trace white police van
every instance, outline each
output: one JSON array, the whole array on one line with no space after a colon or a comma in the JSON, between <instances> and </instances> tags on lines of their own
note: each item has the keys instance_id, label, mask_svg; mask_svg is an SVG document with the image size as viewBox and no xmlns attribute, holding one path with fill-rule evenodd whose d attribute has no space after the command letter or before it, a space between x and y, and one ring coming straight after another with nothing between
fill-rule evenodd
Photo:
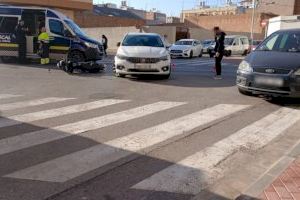
<instances>
[{"instance_id":1,"label":"white police van","mask_svg":"<svg viewBox=\"0 0 300 200\"><path fill-rule=\"evenodd\" d=\"M45 24L48 33L50 37L50 59L58 60L65 59L67 56L74 61L96 62L103 59L103 47L101 43L89 37L70 19L61 13L57 11L45 8L35 7L18 7L14 6L0 5L0 56L3 62L8 59L18 57L18 44L16 43L15 30L19 20L23 19L28 30L26 38L27 42L27 58L38 58L38 41L39 27L41 23Z\"/></svg>"}]
</instances>

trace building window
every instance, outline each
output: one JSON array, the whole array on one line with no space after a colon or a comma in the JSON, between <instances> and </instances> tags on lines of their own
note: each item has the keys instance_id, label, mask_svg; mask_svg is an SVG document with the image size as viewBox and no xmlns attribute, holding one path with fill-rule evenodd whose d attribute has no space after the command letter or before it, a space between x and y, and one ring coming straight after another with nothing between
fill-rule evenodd
<instances>
[{"instance_id":1,"label":"building window","mask_svg":"<svg viewBox=\"0 0 300 200\"><path fill-rule=\"evenodd\" d=\"M15 29L18 23L18 18L16 17L0 17L0 33L10 33L10 34L15 32Z\"/></svg>"},{"instance_id":2,"label":"building window","mask_svg":"<svg viewBox=\"0 0 300 200\"><path fill-rule=\"evenodd\" d=\"M62 22L57 20L50 19L49 22L49 27L51 32L58 35L64 36L64 26Z\"/></svg>"}]
</instances>

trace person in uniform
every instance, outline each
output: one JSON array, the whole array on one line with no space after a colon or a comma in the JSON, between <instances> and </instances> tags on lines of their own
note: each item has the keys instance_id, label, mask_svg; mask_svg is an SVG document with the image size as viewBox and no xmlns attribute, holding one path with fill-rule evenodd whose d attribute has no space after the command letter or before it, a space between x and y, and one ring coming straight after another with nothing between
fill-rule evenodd
<instances>
[{"instance_id":1,"label":"person in uniform","mask_svg":"<svg viewBox=\"0 0 300 200\"><path fill-rule=\"evenodd\" d=\"M40 29L40 33L38 37L39 46L41 59L41 64L44 65L49 64L50 61L49 56L49 35L46 31L46 29L44 25L42 25Z\"/></svg>"},{"instance_id":2,"label":"person in uniform","mask_svg":"<svg viewBox=\"0 0 300 200\"><path fill-rule=\"evenodd\" d=\"M27 46L26 43L26 34L28 30L29 29L25 27L25 24L23 20L20 20L15 30L16 34L16 39L18 46L18 62L22 64L26 63Z\"/></svg>"},{"instance_id":3,"label":"person in uniform","mask_svg":"<svg viewBox=\"0 0 300 200\"><path fill-rule=\"evenodd\" d=\"M215 79L222 79L221 75L222 71L222 61L224 54L225 46L224 44L226 33L225 33L218 27L214 27L213 32L214 30L215 38L215 43L216 41L215 50L216 54L215 55L215 62L216 74Z\"/></svg>"}]
</instances>

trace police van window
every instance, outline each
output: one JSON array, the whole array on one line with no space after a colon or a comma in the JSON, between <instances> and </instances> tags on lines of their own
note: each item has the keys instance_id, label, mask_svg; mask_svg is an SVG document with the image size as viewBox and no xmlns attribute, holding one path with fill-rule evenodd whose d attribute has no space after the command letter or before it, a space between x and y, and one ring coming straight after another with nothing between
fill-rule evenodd
<instances>
[{"instance_id":1,"label":"police van window","mask_svg":"<svg viewBox=\"0 0 300 200\"><path fill-rule=\"evenodd\" d=\"M57 20L50 19L49 22L50 31L55 34L57 34L63 36L64 36L64 26L62 22Z\"/></svg>"},{"instance_id":2,"label":"police van window","mask_svg":"<svg viewBox=\"0 0 300 200\"><path fill-rule=\"evenodd\" d=\"M15 32L15 29L18 23L18 18L16 17L1 17L0 20L0 33L10 33L10 34Z\"/></svg>"}]
</instances>

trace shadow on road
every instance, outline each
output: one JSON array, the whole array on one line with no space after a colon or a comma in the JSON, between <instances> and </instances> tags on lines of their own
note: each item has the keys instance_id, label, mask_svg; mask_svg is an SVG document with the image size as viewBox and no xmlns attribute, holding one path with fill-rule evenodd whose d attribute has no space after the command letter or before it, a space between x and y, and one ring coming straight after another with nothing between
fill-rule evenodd
<instances>
[{"instance_id":1,"label":"shadow on road","mask_svg":"<svg viewBox=\"0 0 300 200\"><path fill-rule=\"evenodd\" d=\"M26 136L20 144L24 143L29 145L19 149L13 150L17 146L12 138L18 136L32 134L33 132L48 129L45 127L41 127L28 123L19 124L1 128L1 141L10 138L6 143L0 142L0 146L5 148L0 149L0 197L9 200L38 200L42 199L61 200L139 200L187 200L192 199L195 195L170 192L162 192L153 190L133 189L132 187L138 183L167 168L175 163L149 156L145 153L132 152L112 146L109 146L104 143L100 143L84 135L67 133L53 129L49 129L43 137L48 138L50 133L54 137L64 135L59 139L54 139L48 142L39 136L34 139L43 139L44 142L32 144L30 141L26 141ZM65 176L65 173L76 171L77 165L75 165L82 158L78 157L71 161L73 164L70 168L66 167L69 163L62 163L45 165L42 174L38 170L34 172L33 178L31 173L25 174L26 179L18 179L4 176L15 172L21 170L27 169L33 166L42 164L46 162L84 150L96 147L101 147L106 153L104 157L100 150L97 159L101 161L108 159L107 164L92 169L88 172L80 174L64 182L53 182L43 181L38 177L45 173L50 175L52 170L61 169L61 176ZM200 170L177 165L178 173L189 171L195 180L201 181L204 176ZM202 192L206 192L207 198L201 197L201 200L228 200L225 198L203 189ZM167 144L156 144L155 149ZM6 120L11 120L1 116L0 120ZM104 134L100 129L96 134ZM117 159L111 159L118 154ZM95 163L92 159L88 162ZM194 185L189 185L197 190Z\"/></svg>"}]
</instances>

